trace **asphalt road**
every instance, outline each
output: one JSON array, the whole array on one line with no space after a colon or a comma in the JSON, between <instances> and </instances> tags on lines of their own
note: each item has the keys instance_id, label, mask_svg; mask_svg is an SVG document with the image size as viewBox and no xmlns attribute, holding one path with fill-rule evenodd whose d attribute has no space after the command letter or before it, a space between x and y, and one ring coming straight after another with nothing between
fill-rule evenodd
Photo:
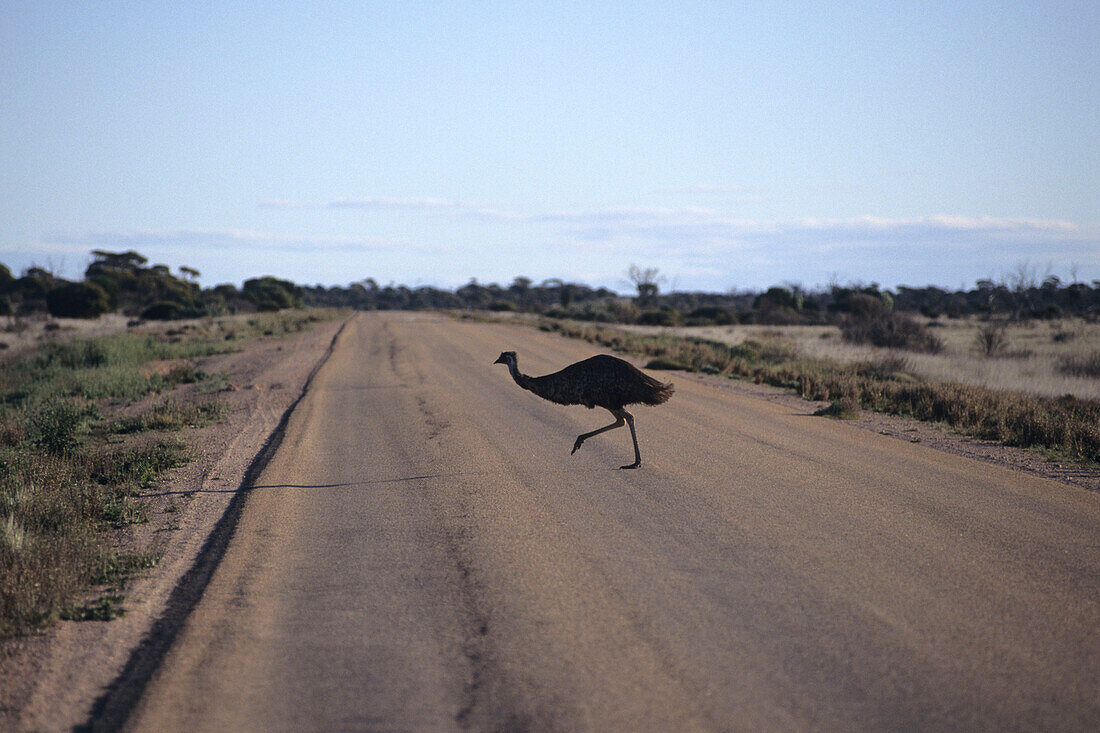
<instances>
[{"instance_id":1,"label":"asphalt road","mask_svg":"<svg viewBox=\"0 0 1100 733\"><path fill-rule=\"evenodd\" d=\"M932 450L733 391L719 381L680 377L669 404L635 410L644 466L637 471L615 470L633 457L626 427L595 437L570 457L575 435L611 422L606 411L553 405L519 389L495 360L501 350L515 350L526 374L543 374L596 352L594 347L530 329L466 322L433 315L371 313L355 317L291 418L284 441L250 492L222 562L129 721L138 730L694 730L1043 729L1096 730L1100 716L1100 495Z\"/></svg>"}]
</instances>

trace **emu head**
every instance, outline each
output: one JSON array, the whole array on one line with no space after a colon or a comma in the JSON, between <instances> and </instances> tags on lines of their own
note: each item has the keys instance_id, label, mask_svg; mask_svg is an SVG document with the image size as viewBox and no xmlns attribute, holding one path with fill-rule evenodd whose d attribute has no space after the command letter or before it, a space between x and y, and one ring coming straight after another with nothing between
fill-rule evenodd
<instances>
[{"instance_id":1,"label":"emu head","mask_svg":"<svg viewBox=\"0 0 1100 733\"><path fill-rule=\"evenodd\" d=\"M516 363L516 352L512 351L503 351L500 355L494 363L494 364L501 363L509 365L510 367Z\"/></svg>"}]
</instances>

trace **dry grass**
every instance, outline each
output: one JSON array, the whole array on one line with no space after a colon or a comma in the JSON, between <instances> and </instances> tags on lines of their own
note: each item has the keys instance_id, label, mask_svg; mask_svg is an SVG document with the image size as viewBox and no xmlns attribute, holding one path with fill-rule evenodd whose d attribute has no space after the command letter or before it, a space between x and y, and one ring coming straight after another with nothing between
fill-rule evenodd
<instances>
[{"instance_id":1,"label":"dry grass","mask_svg":"<svg viewBox=\"0 0 1100 733\"><path fill-rule=\"evenodd\" d=\"M984 321L965 320L943 320L943 325L932 329L944 341L944 349L939 355L904 352L848 343L841 339L839 329L833 326L728 326L666 329L626 326L631 332L652 334L669 333L681 336L714 340L735 345L748 340L776 340L789 345L805 356L852 364L877 360L893 354L903 353L909 372L928 380L978 386L1048 397L1068 395L1087 400L1100 400L1100 376L1088 366L1100 363L1100 324L1070 319L1007 325L1004 330L1004 342L995 349L996 356L986 356L980 344L982 329L988 326Z\"/></svg>"}]
</instances>

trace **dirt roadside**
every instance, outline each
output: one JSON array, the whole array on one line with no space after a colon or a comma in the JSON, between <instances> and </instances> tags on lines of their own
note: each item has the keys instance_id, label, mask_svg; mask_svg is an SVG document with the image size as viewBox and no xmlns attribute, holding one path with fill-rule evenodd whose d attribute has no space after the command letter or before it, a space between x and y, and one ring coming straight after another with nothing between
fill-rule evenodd
<instances>
[{"instance_id":1,"label":"dirt roadside","mask_svg":"<svg viewBox=\"0 0 1100 733\"><path fill-rule=\"evenodd\" d=\"M228 408L223 422L187 432L185 437L192 460L176 470L146 497L149 522L135 527L121 542L162 552L157 568L131 582L126 590L125 615L112 621L60 621L43 634L9 641L0 646L0 730L60 730L81 726L123 672L135 650L156 633L155 625L167 615L181 584L194 567L245 481L246 473L304 390L309 379L328 354L344 321L323 321L304 332L249 341L240 352L204 358L198 366L207 373L222 375L228 383L218 395Z\"/></svg>"},{"instance_id":2,"label":"dirt roadside","mask_svg":"<svg viewBox=\"0 0 1100 733\"><path fill-rule=\"evenodd\" d=\"M910 443L919 443L940 451L1094 491L1100 492L1100 468L1063 459L1051 459L1036 451L1019 448L954 432L945 425L927 422L904 416L861 409L859 416L849 422L856 427ZM791 392L765 384L757 384L745 379L728 379L696 373L675 371L676 378L699 381L731 391L784 405L794 409L814 411L828 406L828 402L807 400Z\"/></svg>"}]
</instances>

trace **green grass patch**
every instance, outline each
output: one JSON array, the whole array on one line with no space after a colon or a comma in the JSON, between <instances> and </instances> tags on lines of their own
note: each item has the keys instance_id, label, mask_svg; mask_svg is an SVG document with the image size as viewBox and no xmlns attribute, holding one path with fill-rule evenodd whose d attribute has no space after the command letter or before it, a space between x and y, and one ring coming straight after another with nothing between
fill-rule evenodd
<instances>
[{"instance_id":1,"label":"green grass patch","mask_svg":"<svg viewBox=\"0 0 1100 733\"><path fill-rule=\"evenodd\" d=\"M115 336L47 344L30 353L5 361L0 377L0 394L8 405L26 405L32 409L51 400L78 397L88 400L118 400L132 402L150 394L179 384L198 381L204 376L196 366L185 361L228 351L227 345L199 336L185 340L175 340L165 335L139 334L120 334ZM141 368L153 361L179 361L165 372Z\"/></svg>"},{"instance_id":2,"label":"green grass patch","mask_svg":"<svg viewBox=\"0 0 1100 733\"><path fill-rule=\"evenodd\" d=\"M119 554L111 554L103 556L95 575L90 581L97 585L109 585L119 587L123 587L131 577L145 570L155 567L161 559L161 553L123 553Z\"/></svg>"},{"instance_id":3,"label":"green grass patch","mask_svg":"<svg viewBox=\"0 0 1100 733\"><path fill-rule=\"evenodd\" d=\"M125 615L126 611L122 604L124 600L124 596L120 594L108 594L85 604L67 606L60 611L59 615L63 620L82 621L109 621Z\"/></svg>"},{"instance_id":4,"label":"green grass patch","mask_svg":"<svg viewBox=\"0 0 1100 733\"><path fill-rule=\"evenodd\" d=\"M164 403L153 407L137 416L117 421L110 426L109 431L116 434L126 434L150 431L172 431L195 427L202 427L221 420L225 414L225 404L211 400L200 402L184 402L169 400Z\"/></svg>"}]
</instances>

